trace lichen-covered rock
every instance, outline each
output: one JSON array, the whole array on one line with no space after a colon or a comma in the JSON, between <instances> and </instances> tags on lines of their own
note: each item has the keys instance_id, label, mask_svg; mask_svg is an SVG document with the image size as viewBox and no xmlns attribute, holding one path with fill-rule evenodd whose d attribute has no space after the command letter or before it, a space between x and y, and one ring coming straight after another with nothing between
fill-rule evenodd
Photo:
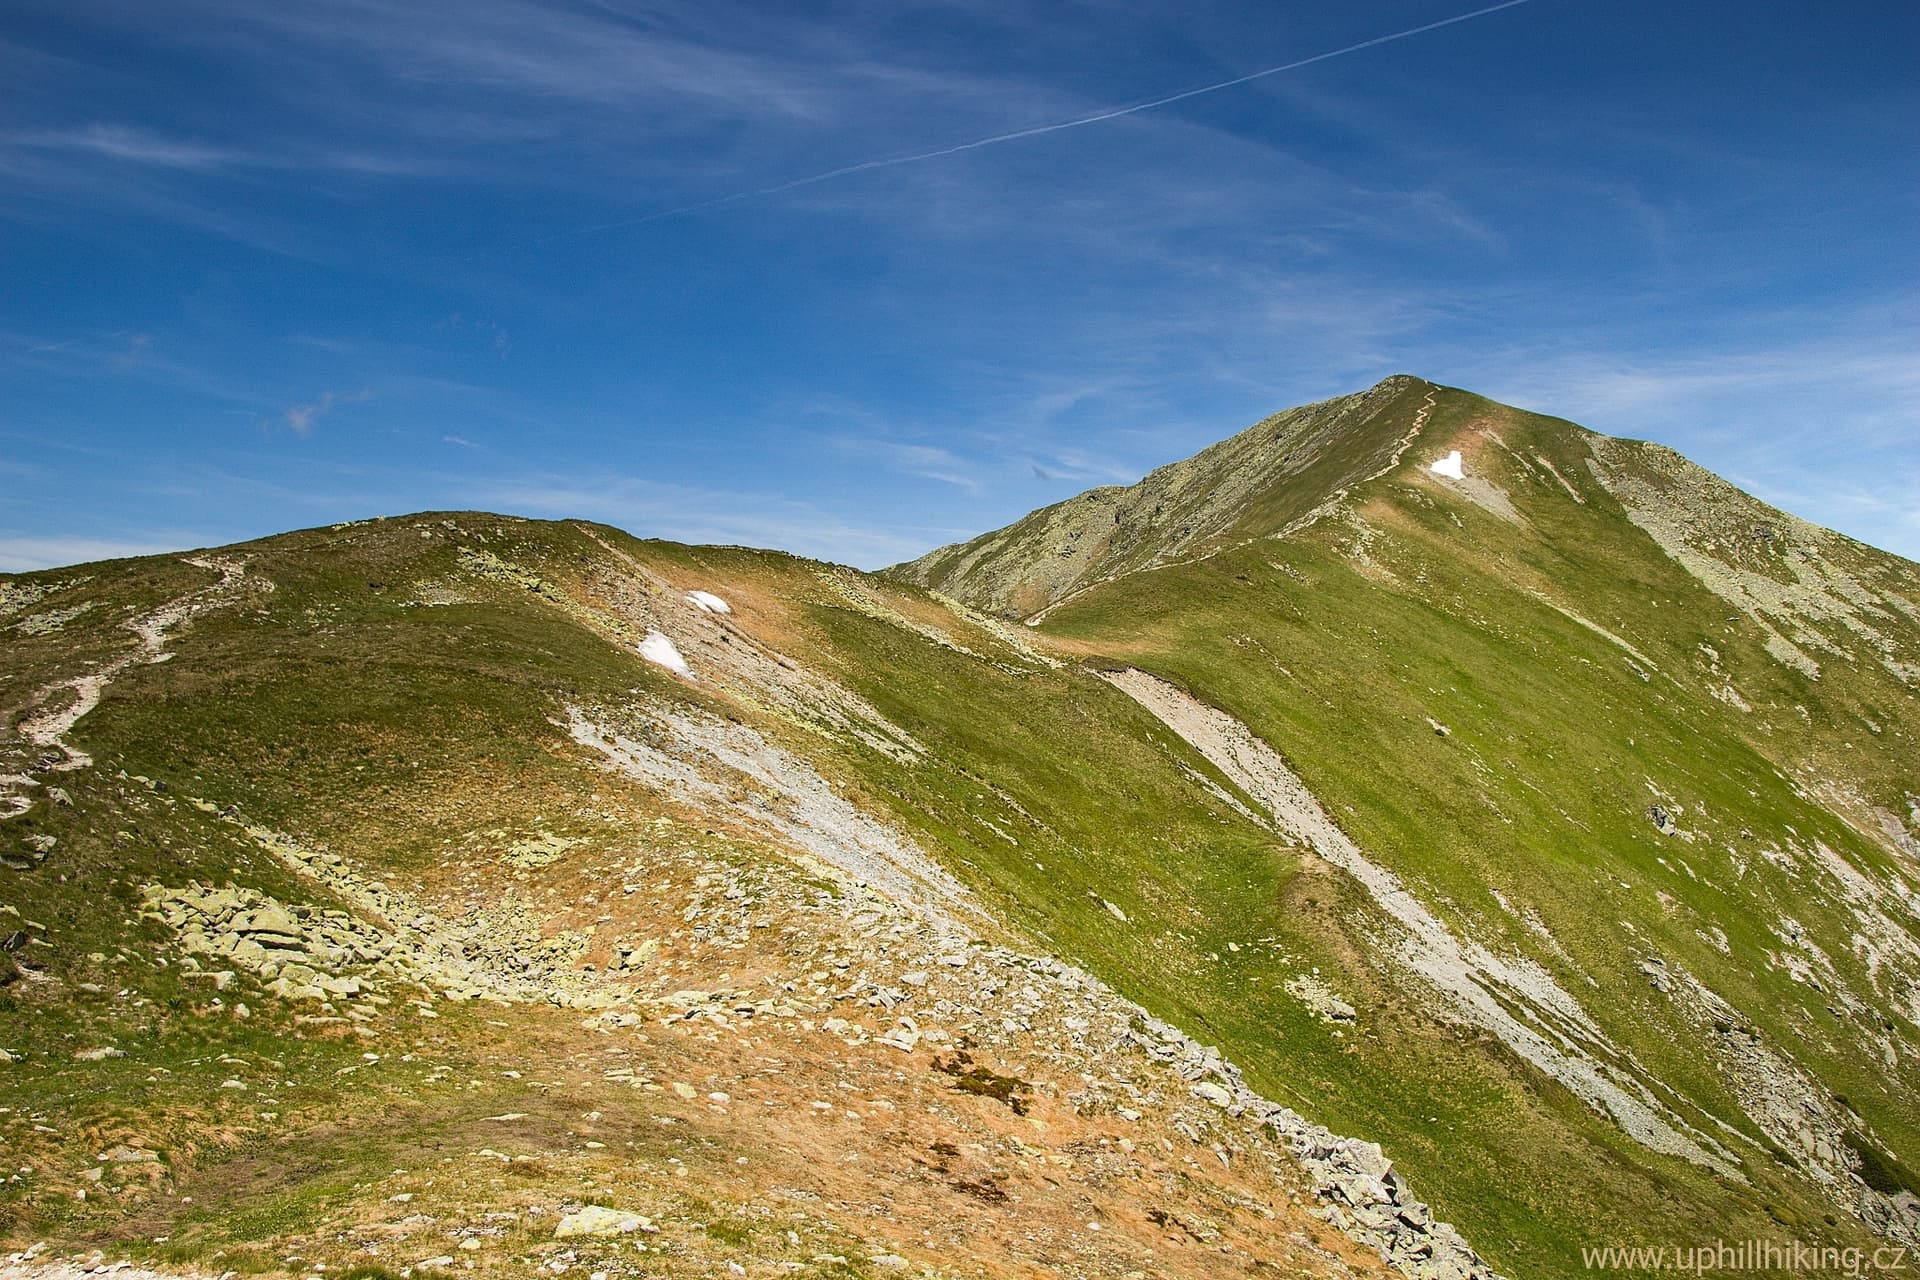
<instances>
[{"instance_id":1,"label":"lichen-covered rock","mask_svg":"<svg viewBox=\"0 0 1920 1280\"><path fill-rule=\"evenodd\" d=\"M554 1232L556 1239L599 1236L613 1236L648 1230L652 1227L651 1219L643 1215L590 1205L562 1217Z\"/></svg>"}]
</instances>

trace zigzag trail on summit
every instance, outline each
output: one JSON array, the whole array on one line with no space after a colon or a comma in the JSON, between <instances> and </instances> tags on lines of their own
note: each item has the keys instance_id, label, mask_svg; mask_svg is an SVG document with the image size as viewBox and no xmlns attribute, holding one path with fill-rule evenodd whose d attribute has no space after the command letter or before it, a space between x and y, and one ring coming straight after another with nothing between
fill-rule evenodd
<instances>
[{"instance_id":1,"label":"zigzag trail on summit","mask_svg":"<svg viewBox=\"0 0 1920 1280\"><path fill-rule=\"evenodd\" d=\"M1438 386L1428 382L1425 400L1417 410L1407 432L1399 440L1385 465L1360 479L1337 489L1311 510L1275 532L1242 539L1184 558L1162 559L1088 582L1024 619L1025 625L1035 627L1043 623L1050 614L1096 588L1138 573L1199 563L1265 539L1283 539L1310 526L1339 508L1354 489L1374 481L1392 472L1423 431L1437 402Z\"/></svg>"},{"instance_id":2,"label":"zigzag trail on summit","mask_svg":"<svg viewBox=\"0 0 1920 1280\"><path fill-rule=\"evenodd\" d=\"M1310 526L1331 513L1348 497L1352 490L1387 475L1400 465L1404 455L1423 431L1437 402L1438 387L1429 382L1425 400L1416 412L1409 429L1397 444L1385 465L1354 483L1340 488L1306 514L1291 522L1275 533L1264 537L1284 538ZM1248 539L1234 546L1242 546L1259 539Z\"/></svg>"}]
</instances>

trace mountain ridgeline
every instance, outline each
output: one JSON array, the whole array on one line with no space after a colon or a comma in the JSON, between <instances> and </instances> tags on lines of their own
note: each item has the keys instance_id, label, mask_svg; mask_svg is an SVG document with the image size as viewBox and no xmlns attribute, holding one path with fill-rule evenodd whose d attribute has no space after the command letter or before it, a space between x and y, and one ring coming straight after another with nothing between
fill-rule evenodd
<instances>
[{"instance_id":1,"label":"mountain ridgeline","mask_svg":"<svg viewBox=\"0 0 1920 1280\"><path fill-rule=\"evenodd\" d=\"M1769 507L1676 455L1402 375L1359 394L1284 412L1130 487L1099 489L877 575L770 552L644 541L596 524L446 512L332 526L193 555L121 561L0 578L0 1035L7 1240L215 1271L344 1270L747 1274L1579 1276L1591 1250L1763 1240L1830 1253L1920 1241L1920 568Z\"/></svg>"},{"instance_id":2,"label":"mountain ridgeline","mask_svg":"<svg viewBox=\"0 0 1920 1280\"><path fill-rule=\"evenodd\" d=\"M1284 411L1187 459L1158 469L1132 487L1101 487L1032 513L1013 525L955 546L943 547L893 571L898 576L965 598L971 604L1011 618L1037 614L1084 587L1127 573L1218 550L1236 539L1281 533L1327 509L1355 485L1389 470L1430 411L1435 388L1415 378L1397 375L1364 393Z\"/></svg>"}]
</instances>

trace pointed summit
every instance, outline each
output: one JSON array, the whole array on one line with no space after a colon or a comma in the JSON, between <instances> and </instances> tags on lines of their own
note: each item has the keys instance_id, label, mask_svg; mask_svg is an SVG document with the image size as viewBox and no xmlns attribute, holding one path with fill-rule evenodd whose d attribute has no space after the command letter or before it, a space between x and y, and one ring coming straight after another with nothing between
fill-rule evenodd
<instances>
[{"instance_id":1,"label":"pointed summit","mask_svg":"<svg viewBox=\"0 0 1920 1280\"><path fill-rule=\"evenodd\" d=\"M1145 568L1205 554L1236 542L1275 533L1311 518L1351 488L1392 468L1419 433L1441 388L1411 375L1396 374L1359 393L1283 411L1185 460L1159 468L1132 486L1095 488L965 543L943 547L889 572L1007 617L1029 617L1092 584Z\"/></svg>"}]
</instances>

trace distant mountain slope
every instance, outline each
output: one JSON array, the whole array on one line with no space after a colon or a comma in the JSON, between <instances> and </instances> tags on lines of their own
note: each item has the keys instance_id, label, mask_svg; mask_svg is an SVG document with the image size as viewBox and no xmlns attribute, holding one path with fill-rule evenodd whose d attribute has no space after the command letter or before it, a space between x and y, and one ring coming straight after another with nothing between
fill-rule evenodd
<instances>
[{"instance_id":1,"label":"distant mountain slope","mask_svg":"<svg viewBox=\"0 0 1920 1280\"><path fill-rule=\"evenodd\" d=\"M1270 423L1353 423L1375 448L1319 501L1274 477L1301 437L1265 424L1125 490L1099 490L892 571L980 609L1028 618L1031 633L1107 670L1139 668L1119 684L1257 799L1282 830L1349 874L1396 923L1372 938L1454 1011L1648 1145L1716 1165L1728 1097L1765 1143L1855 1211L1913 1234L1912 1174L1883 1178L1852 1125L1865 1088L1884 1100L1882 1140L1905 1153L1915 1116L1901 1097L1920 1080L1905 1029L1920 1012L1920 782L1920 567L1772 509L1659 445L1613 439L1451 389L1393 379L1362 396L1309 407ZM1197 525L1151 517L1203 475L1215 501ZM1086 555L1086 538L1112 520L1126 554ZM1715 1114L1704 1124L1655 1101L1678 1091ZM1609 978L1635 972L1664 1010ZM1863 1170L1895 1196L1856 1195Z\"/></svg>"},{"instance_id":2,"label":"distant mountain slope","mask_svg":"<svg viewBox=\"0 0 1920 1280\"><path fill-rule=\"evenodd\" d=\"M1308 409L1099 509L1129 536L1089 552L1089 506L1018 524L929 589L769 552L638 541L607 527L451 512L355 523L206 552L0 578L0 1133L16 1173L0 1186L0 1235L215 1269L551 1272L989 1275L1587 1275L1586 1249L1762 1239L1838 1249L1920 1240L1920 568L1776 512L1669 452L1410 379Z\"/></svg>"},{"instance_id":3,"label":"distant mountain slope","mask_svg":"<svg viewBox=\"0 0 1920 1280\"><path fill-rule=\"evenodd\" d=\"M1130 487L1100 487L1037 511L1006 528L932 553L891 570L894 575L958 597L997 615L1024 618L1095 582L1220 547L1238 538L1276 532L1310 515L1337 494L1390 466L1423 419L1429 383L1397 375L1362 393L1282 412L1185 460L1160 468Z\"/></svg>"}]
</instances>

